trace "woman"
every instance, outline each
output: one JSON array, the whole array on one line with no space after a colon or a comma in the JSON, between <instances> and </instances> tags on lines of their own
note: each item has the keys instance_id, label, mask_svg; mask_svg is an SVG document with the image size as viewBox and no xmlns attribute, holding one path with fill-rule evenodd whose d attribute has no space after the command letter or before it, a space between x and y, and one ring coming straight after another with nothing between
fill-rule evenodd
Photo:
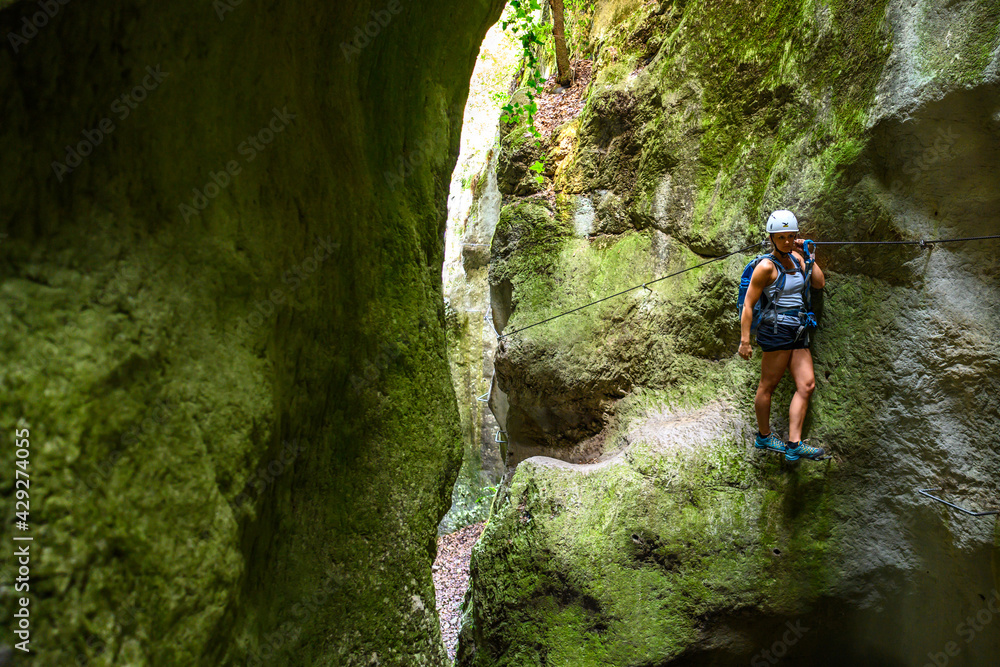
<instances>
[{"instance_id":1,"label":"woman","mask_svg":"<svg viewBox=\"0 0 1000 667\"><path fill-rule=\"evenodd\" d=\"M804 309L803 298L806 264L801 252L803 241L799 239L797 219L789 210L777 210L770 215L767 226L774 252L766 257L772 261L759 261L753 272L741 315L741 338L739 354L745 361L751 358L750 334L754 307L765 290L775 307L765 308L757 332L757 341L762 350L761 377L755 398L755 408L758 430L755 441L755 447L784 453L786 461L794 461L802 457L817 460L824 457L825 450L802 443L802 427L809 400L815 387L813 364L808 344L808 334L800 324L799 311ZM789 441L785 443L771 431L769 420L772 393L784 374L789 368L796 387L789 409ZM811 275L811 288L822 289L826 282L821 269L813 263ZM785 273L784 285L778 290L779 271Z\"/></svg>"}]
</instances>

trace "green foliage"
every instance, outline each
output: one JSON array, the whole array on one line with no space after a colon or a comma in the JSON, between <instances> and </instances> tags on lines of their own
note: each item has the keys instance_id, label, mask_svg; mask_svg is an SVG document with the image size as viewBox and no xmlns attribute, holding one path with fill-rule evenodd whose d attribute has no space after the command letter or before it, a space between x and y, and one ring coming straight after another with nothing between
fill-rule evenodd
<instances>
[{"instance_id":1,"label":"green foliage","mask_svg":"<svg viewBox=\"0 0 1000 667\"><path fill-rule=\"evenodd\" d=\"M498 486L484 486L481 490L480 495L476 499L476 504L480 504L486 501L492 501L496 494Z\"/></svg>"},{"instance_id":2,"label":"green foliage","mask_svg":"<svg viewBox=\"0 0 1000 667\"><path fill-rule=\"evenodd\" d=\"M544 180L543 172L544 170L544 165L542 161L535 161L529 168L529 170L536 172L535 178L537 182L541 184Z\"/></svg>"},{"instance_id":3,"label":"green foliage","mask_svg":"<svg viewBox=\"0 0 1000 667\"><path fill-rule=\"evenodd\" d=\"M534 14L542 9L539 0L511 0L507 17L501 23L503 30L510 30L521 42L523 49L522 59L527 78L523 83L528 100L527 104L512 99L502 107L504 113L502 120L506 123L518 123L524 113L528 116L530 130L538 138L538 133L533 124L534 115L537 111L535 96L541 93L544 81L538 68L538 49L542 50L549 59L554 57L553 27L551 23L536 21ZM594 0L566 0L564 4L566 41L571 60L583 54L596 4Z\"/></svg>"},{"instance_id":4,"label":"green foliage","mask_svg":"<svg viewBox=\"0 0 1000 667\"><path fill-rule=\"evenodd\" d=\"M549 59L554 57L553 27L551 23L536 21L535 16L542 8L539 0L511 0L508 13L501 23L502 29L511 31L520 41L523 49L522 60L526 77L521 88L502 106L501 122L507 124L517 124L525 120L526 129L536 139L536 146L541 146L541 135L533 122L538 109L536 98L542 91L545 80L539 70L539 51L544 52ZM587 35L595 4L594 0L567 0L564 5L566 16L565 25L567 45L572 58L582 50ZM533 177L540 184L544 182L544 160L533 163L529 168L537 174ZM499 103L506 97L498 92L491 97ZM528 101L518 99L517 92L523 92Z\"/></svg>"},{"instance_id":5,"label":"green foliage","mask_svg":"<svg viewBox=\"0 0 1000 667\"><path fill-rule=\"evenodd\" d=\"M564 0L564 27L566 44L569 55L570 61L583 57L590 49L589 34L596 4L595 0ZM546 59L555 60L555 49L551 25L546 24L540 36L544 44Z\"/></svg>"},{"instance_id":6,"label":"green foliage","mask_svg":"<svg viewBox=\"0 0 1000 667\"><path fill-rule=\"evenodd\" d=\"M489 98L499 106L503 104L506 99L508 99L508 95L502 91L493 91L489 93Z\"/></svg>"},{"instance_id":7,"label":"green foliage","mask_svg":"<svg viewBox=\"0 0 1000 667\"><path fill-rule=\"evenodd\" d=\"M524 82L524 90L528 99L527 103L512 99L502 107L503 113L501 120L505 123L518 123L523 115L527 116L529 129L535 137L541 137L532 120L537 110L536 95L541 92L544 81L538 68L538 60L534 47L543 45L543 38L545 31L543 25L535 20L534 13L542 9L539 0L510 0L510 14L501 23L503 31L510 30L522 44L524 68L527 77Z\"/></svg>"},{"instance_id":8,"label":"green foliage","mask_svg":"<svg viewBox=\"0 0 1000 667\"><path fill-rule=\"evenodd\" d=\"M564 0L566 41L571 60L581 57L589 51L589 34L596 4L595 0Z\"/></svg>"}]
</instances>

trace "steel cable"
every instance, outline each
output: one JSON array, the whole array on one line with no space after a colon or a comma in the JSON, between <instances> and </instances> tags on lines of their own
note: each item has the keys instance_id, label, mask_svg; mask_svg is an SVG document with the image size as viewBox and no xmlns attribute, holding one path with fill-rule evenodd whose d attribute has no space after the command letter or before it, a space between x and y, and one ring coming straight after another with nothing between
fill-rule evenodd
<instances>
[{"instance_id":1,"label":"steel cable","mask_svg":"<svg viewBox=\"0 0 1000 667\"><path fill-rule=\"evenodd\" d=\"M696 265L655 279L602 298L504 334L498 334L494 328L498 340L579 311L607 300L618 297L649 285L684 273L747 251L752 248L766 246L767 240L762 242L751 244L740 249L721 256L715 257ZM935 244L967 241L1000 239L1000 234L994 235L927 240L869 241L811 241L816 245L918 245L923 248Z\"/></svg>"}]
</instances>

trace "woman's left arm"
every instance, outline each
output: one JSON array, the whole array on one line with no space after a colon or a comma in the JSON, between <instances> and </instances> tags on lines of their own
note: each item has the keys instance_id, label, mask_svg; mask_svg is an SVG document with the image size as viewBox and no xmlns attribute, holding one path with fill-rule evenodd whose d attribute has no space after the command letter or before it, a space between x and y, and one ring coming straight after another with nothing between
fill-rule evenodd
<instances>
[{"instance_id":1,"label":"woman's left arm","mask_svg":"<svg viewBox=\"0 0 1000 667\"><path fill-rule=\"evenodd\" d=\"M818 265L814 262L811 277L811 287L817 289L822 289L825 285L825 275ZM804 250L804 241L801 239L796 239L795 244L796 248L802 253ZM815 259L815 246L813 246L813 256Z\"/></svg>"},{"instance_id":2,"label":"woman's left arm","mask_svg":"<svg viewBox=\"0 0 1000 667\"><path fill-rule=\"evenodd\" d=\"M825 276L818 264L814 263L812 267L811 282L811 287L817 289L822 289L825 285Z\"/></svg>"}]
</instances>

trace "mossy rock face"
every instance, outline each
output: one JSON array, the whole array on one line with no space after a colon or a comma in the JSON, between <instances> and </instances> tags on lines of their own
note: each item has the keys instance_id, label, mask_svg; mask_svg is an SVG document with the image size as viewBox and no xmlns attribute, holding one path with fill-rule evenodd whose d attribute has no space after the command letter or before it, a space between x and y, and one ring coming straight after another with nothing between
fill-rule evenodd
<instances>
[{"instance_id":1,"label":"mossy rock face","mask_svg":"<svg viewBox=\"0 0 1000 667\"><path fill-rule=\"evenodd\" d=\"M614 403L635 386L666 388L691 373L704 373L709 360L721 358L733 339L734 309L731 302L740 267L733 261L650 286L538 326L533 325L589 299L625 290L652 279L655 274L684 269L702 261L683 246L671 245L660 232L650 229L611 236L578 237L570 224L576 205L572 199L558 200L555 212L546 204L527 200L504 207L494 239L490 279L497 325L509 337L502 338L495 361L500 388L509 396L511 406L506 425L515 462L535 453L586 461L604 446L601 439L594 440L614 415ZM704 318L705 311L718 317Z\"/></svg>"},{"instance_id":2,"label":"mossy rock face","mask_svg":"<svg viewBox=\"0 0 1000 667\"><path fill-rule=\"evenodd\" d=\"M444 210L475 53L503 3L486 0L449 5L420 2L289 3L267 10L244 3L66 3L22 48L0 52L6 174L0 189L2 365L0 378L0 429L29 429L31 446L31 647L34 665L440 665L447 660L438 629L431 572L437 524L449 506L462 441L446 355L441 277ZM5 37L41 10L36 2L2 3L0 26ZM0 615L9 620L17 605L6 557ZM7 518L15 509L13 480L0 487ZM6 520L0 535L9 546L13 525Z\"/></svg>"},{"instance_id":3,"label":"mossy rock face","mask_svg":"<svg viewBox=\"0 0 1000 667\"><path fill-rule=\"evenodd\" d=\"M833 454L832 462L789 470L755 463L747 432L711 432L690 451L650 454L667 479L688 480L708 518L693 531L678 498L688 491L647 480L632 468L632 452L645 452L633 430L660 438L681 397L700 408L719 399L751 430L759 355L749 363L732 359L738 337L735 301L739 273L754 251L652 284L654 279L759 240L769 211L790 207L809 239L861 241L946 238L1000 234L999 143L1000 41L996 3L717 3L688 1L651 7L603 2L595 75L572 147L561 146L554 207L535 219L517 215L526 228L553 232L549 244L495 243L490 276L504 314L496 380L507 396L507 428L517 468L511 474L476 553L461 664L577 665L744 664L762 656L799 619L812 629L788 655L811 664L848 664L867 654L876 664L918 664L953 639L964 609L977 609L995 584L994 524L967 520L915 492L935 485L979 508L996 503L999 441L1000 272L992 245L821 246L819 260L827 275L824 320L812 343L817 385L806 421L807 437ZM790 526L806 516L800 540L764 571L771 522ZM971 665L1000 656L1000 636L982 634L962 652ZM772 428L787 435L786 409L795 388L785 379L773 397ZM581 238L569 222L581 197L595 206L594 230ZM703 440L730 462L697 481L684 471L707 466ZM722 593L706 570L715 559L740 582ZM929 37L944 26L963 33L946 64L940 40ZM721 527L749 542L712 553L708 546ZM744 483L747 507L724 517L732 489ZM708 583L703 590L682 587L684 567ZM617 292L625 294L547 322L535 324ZM950 621L941 624L921 614L928 604ZM655 393L646 411L633 409L635 399ZM604 200L609 218L629 221L600 228ZM683 532L691 550L678 549L675 537ZM628 538L611 516L631 523ZM511 199L511 215L525 205ZM648 508L670 510L670 520Z\"/></svg>"},{"instance_id":4,"label":"mossy rock face","mask_svg":"<svg viewBox=\"0 0 1000 667\"><path fill-rule=\"evenodd\" d=\"M511 408L506 427L515 461L538 452L585 461L602 443L588 440L602 431L613 414L613 403L635 385L662 387L705 365L705 359L719 355L718 336L730 335L727 320L708 322L694 314L698 310L722 311L728 308L729 295L720 285L733 283L721 273L687 274L691 279L658 285L536 327L531 324L571 308L581 293L594 297L619 291L650 279L657 269L691 266L699 259L684 249L664 245L656 230L635 231L614 237L576 237L570 224L574 202L560 202L555 213L546 204L527 201L504 207L494 239L490 279L497 325L505 332L531 327L502 340L495 360L500 387L510 398ZM671 339L656 334L669 326L689 330L691 335L680 347Z\"/></svg>"},{"instance_id":5,"label":"mossy rock face","mask_svg":"<svg viewBox=\"0 0 1000 667\"><path fill-rule=\"evenodd\" d=\"M551 171L551 164L545 164L552 138L536 138L527 125L527 118L523 117L517 123L501 124L501 134L496 172L497 187L503 195L527 196L540 192L544 185L538 181L539 172L531 168L538 162L543 162L543 173L547 170Z\"/></svg>"},{"instance_id":6,"label":"mossy rock face","mask_svg":"<svg viewBox=\"0 0 1000 667\"><path fill-rule=\"evenodd\" d=\"M497 425L487 406L486 399L490 391L491 368L484 367L489 341L483 334L484 323L481 309L488 286L485 269L470 270L466 264L466 272L461 281L456 281L446 301L446 327L450 368L459 410L463 444L462 465L452 491L452 506L439 525L439 533L447 534L467 525L483 521L487 518L493 492L503 474L503 464L495 440Z\"/></svg>"},{"instance_id":7,"label":"mossy rock face","mask_svg":"<svg viewBox=\"0 0 1000 667\"><path fill-rule=\"evenodd\" d=\"M747 457L748 440L740 436L731 412L717 400L702 408L655 414L660 430L628 434L635 439L620 455L599 464L578 466L539 456L523 462L496 502L484 536L474 551L471 570L475 592L468 605L459 665L517 665L528 664L631 665L664 664L699 645L713 643L707 631L713 617L745 613L748 621L736 633L745 647L776 617L802 612L802 600L829 591L837 572L821 568L834 542L823 493L830 470L807 466L781 474L777 461ZM792 517L784 505L791 502L799 507Z\"/></svg>"}]
</instances>

